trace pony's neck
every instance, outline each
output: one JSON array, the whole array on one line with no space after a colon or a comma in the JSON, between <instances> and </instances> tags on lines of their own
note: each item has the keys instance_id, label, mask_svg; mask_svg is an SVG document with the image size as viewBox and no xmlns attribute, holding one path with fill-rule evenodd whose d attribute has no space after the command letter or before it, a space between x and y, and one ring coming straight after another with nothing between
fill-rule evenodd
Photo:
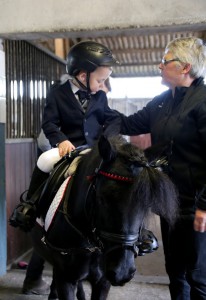
<instances>
[{"instance_id":1,"label":"pony's neck","mask_svg":"<svg viewBox=\"0 0 206 300\"><path fill-rule=\"evenodd\" d=\"M68 202L68 210L67 212L73 222L80 228L87 231L93 229L94 211L96 201L95 198L95 193L94 188L92 184L88 179L88 175L92 175L99 163L99 160L93 163L87 158L83 158L82 161L78 167L74 177L73 183L70 194ZM95 165L91 169L91 165Z\"/></svg>"}]
</instances>

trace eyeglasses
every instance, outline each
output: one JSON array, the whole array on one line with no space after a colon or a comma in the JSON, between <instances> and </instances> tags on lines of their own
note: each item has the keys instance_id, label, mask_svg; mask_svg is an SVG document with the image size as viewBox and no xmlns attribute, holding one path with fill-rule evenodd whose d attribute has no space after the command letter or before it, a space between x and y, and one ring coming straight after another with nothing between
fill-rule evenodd
<instances>
[{"instance_id":1,"label":"eyeglasses","mask_svg":"<svg viewBox=\"0 0 206 300\"><path fill-rule=\"evenodd\" d=\"M165 66L171 62L177 61L181 61L177 58L172 59L168 60L167 60L163 58L161 61L161 63Z\"/></svg>"}]
</instances>

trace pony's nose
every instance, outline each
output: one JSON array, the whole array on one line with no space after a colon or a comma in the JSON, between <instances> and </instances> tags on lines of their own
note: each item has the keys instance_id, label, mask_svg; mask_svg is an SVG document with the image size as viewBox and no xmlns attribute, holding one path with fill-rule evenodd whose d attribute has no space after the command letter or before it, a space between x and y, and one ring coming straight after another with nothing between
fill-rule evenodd
<instances>
[{"instance_id":1,"label":"pony's nose","mask_svg":"<svg viewBox=\"0 0 206 300\"><path fill-rule=\"evenodd\" d=\"M136 270L137 269L133 268L129 270L127 274L123 273L120 273L114 270L108 270L106 274L107 279L108 279L113 286L122 286L126 283L128 282L133 278L136 271Z\"/></svg>"}]
</instances>

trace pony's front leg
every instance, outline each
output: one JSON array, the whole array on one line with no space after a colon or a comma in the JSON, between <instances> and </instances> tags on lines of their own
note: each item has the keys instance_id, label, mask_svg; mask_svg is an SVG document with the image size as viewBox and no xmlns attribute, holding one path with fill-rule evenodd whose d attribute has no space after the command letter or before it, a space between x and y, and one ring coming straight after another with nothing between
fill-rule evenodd
<instances>
[{"instance_id":1,"label":"pony's front leg","mask_svg":"<svg viewBox=\"0 0 206 300\"><path fill-rule=\"evenodd\" d=\"M59 285L58 283L57 288L57 289L59 300L74 300L75 298L75 296L76 284L68 283L69 282L65 282Z\"/></svg>"},{"instance_id":2,"label":"pony's front leg","mask_svg":"<svg viewBox=\"0 0 206 300\"><path fill-rule=\"evenodd\" d=\"M54 277L59 300L75 300L75 294L77 283L75 282L69 282L65 280L65 275L60 272L56 272L55 270L54 275Z\"/></svg>"},{"instance_id":3,"label":"pony's front leg","mask_svg":"<svg viewBox=\"0 0 206 300\"><path fill-rule=\"evenodd\" d=\"M79 281L77 285L77 291L76 296L78 300L86 300L86 298L84 290L82 281Z\"/></svg>"},{"instance_id":4,"label":"pony's front leg","mask_svg":"<svg viewBox=\"0 0 206 300\"><path fill-rule=\"evenodd\" d=\"M92 292L91 296L91 300L106 300L108 296L111 286L110 282L103 277L97 282L91 282Z\"/></svg>"},{"instance_id":5,"label":"pony's front leg","mask_svg":"<svg viewBox=\"0 0 206 300\"><path fill-rule=\"evenodd\" d=\"M60 299L58 297L55 281L53 277L52 282L50 286L50 293L48 299L49 300L56 300Z\"/></svg>"}]
</instances>

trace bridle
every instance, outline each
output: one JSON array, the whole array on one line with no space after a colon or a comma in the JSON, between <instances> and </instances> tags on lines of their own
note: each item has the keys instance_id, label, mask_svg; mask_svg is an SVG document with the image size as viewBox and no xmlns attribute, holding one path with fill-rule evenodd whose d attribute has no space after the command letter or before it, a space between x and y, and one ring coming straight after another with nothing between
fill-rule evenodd
<instances>
[{"instance_id":1,"label":"bridle","mask_svg":"<svg viewBox=\"0 0 206 300\"><path fill-rule=\"evenodd\" d=\"M121 234L109 232L101 230L98 232L100 239L106 240L106 241L115 244L107 250L106 253L107 254L112 251L116 249L121 248L128 249L133 251L135 255L135 257L137 256L139 251L138 246L137 246L140 233L142 229L143 221L142 219L142 223L137 234ZM103 162L101 162L99 168L95 170L95 174L92 178L90 175L90 180L92 180L94 188L96 188L96 179L98 175L100 175L112 180L122 181L127 183L131 183L135 181L136 176L131 177L127 177L117 174L110 173L103 170L101 168ZM160 158L155 160L149 163L147 162L143 164L138 166L139 172L141 172L144 167L157 169L162 172L162 167L168 166L167 165L167 161L166 157L162 157Z\"/></svg>"},{"instance_id":2,"label":"bridle","mask_svg":"<svg viewBox=\"0 0 206 300\"><path fill-rule=\"evenodd\" d=\"M134 181L134 177L127 177L111 173L106 172L102 170L99 170L98 174L108 178L111 179L119 181L129 182L133 182Z\"/></svg>"},{"instance_id":3,"label":"bridle","mask_svg":"<svg viewBox=\"0 0 206 300\"><path fill-rule=\"evenodd\" d=\"M136 244L138 240L139 234L140 233L133 235L135 234L118 234L104 231L100 231L99 234L100 238L101 238L104 240L114 243L114 245L107 250L105 254L107 254L112 251L116 249L122 248L130 250L134 251L135 257L138 255L138 248Z\"/></svg>"},{"instance_id":4,"label":"bridle","mask_svg":"<svg viewBox=\"0 0 206 300\"><path fill-rule=\"evenodd\" d=\"M81 230L76 225L72 223L69 215L67 211L67 201L64 202L63 213L68 226L73 228L76 232L77 236L81 239L86 239L85 247L80 248L69 248L65 249L59 248L54 247L45 237L43 242L44 242L51 248L56 251L61 253L63 255L78 251L82 251L95 252L93 251L104 252L104 254L107 254L114 250L119 249L126 249L130 250L134 253L135 257L138 255L138 248L137 244L139 236L139 232L135 234L129 233L125 234L121 234L100 230L95 227L95 209L96 201L92 201L95 198L94 193L96 193L96 184L97 186L99 176L103 176L109 180L112 180L124 182L128 184L133 183L136 177L128 177L108 172L102 169L103 161L101 161L99 167L95 169L94 175L87 176L87 178L90 182L87 191L84 202L85 210L85 216L88 221L91 225L91 235L88 239ZM91 202L93 207L92 210L93 211L91 215L87 215L87 211L86 206ZM111 244L109 248L105 251L104 250L104 245L103 241L107 241ZM67 197L69 199L70 190ZM71 184L68 189L71 190ZM90 197L92 200L88 201Z\"/></svg>"},{"instance_id":5,"label":"bridle","mask_svg":"<svg viewBox=\"0 0 206 300\"><path fill-rule=\"evenodd\" d=\"M95 234L99 235L97 239L100 239L102 245L103 245L102 240L104 240L113 244L115 244L107 250L105 254L107 254L113 250L121 248L128 249L134 252L135 256L139 255L138 254L138 248L136 244L138 240L139 235L139 231L137 234L121 234L109 232L101 230L94 230ZM121 181L128 183L130 183L134 182L135 178L136 177L128 177L104 171L101 168L103 162L101 161L99 168L95 169L95 174L90 176L87 176L87 178L90 182L90 187L89 185L88 192L92 189L96 191L96 186L98 178L99 175L105 177L110 180Z\"/></svg>"}]
</instances>

